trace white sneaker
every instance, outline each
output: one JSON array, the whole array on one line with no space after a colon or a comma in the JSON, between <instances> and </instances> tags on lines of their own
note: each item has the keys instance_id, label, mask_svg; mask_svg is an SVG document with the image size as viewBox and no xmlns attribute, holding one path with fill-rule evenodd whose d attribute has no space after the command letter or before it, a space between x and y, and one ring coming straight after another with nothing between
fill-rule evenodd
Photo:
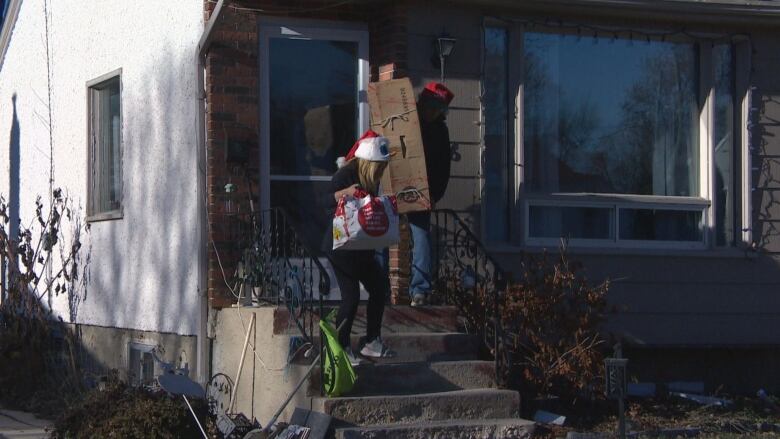
<instances>
[{"instance_id":1,"label":"white sneaker","mask_svg":"<svg viewBox=\"0 0 780 439\"><path fill-rule=\"evenodd\" d=\"M381 337L377 337L372 341L365 344L361 350L360 354L366 357L381 358L391 358L396 356L395 352L391 351L382 341Z\"/></svg>"},{"instance_id":2,"label":"white sneaker","mask_svg":"<svg viewBox=\"0 0 780 439\"><path fill-rule=\"evenodd\" d=\"M424 294L416 294L412 296L411 305L412 307L416 307L423 306L427 304L427 296Z\"/></svg>"},{"instance_id":3,"label":"white sneaker","mask_svg":"<svg viewBox=\"0 0 780 439\"><path fill-rule=\"evenodd\" d=\"M355 356L351 348L344 349L348 359L353 367L359 365L364 361L359 358L360 357Z\"/></svg>"}]
</instances>

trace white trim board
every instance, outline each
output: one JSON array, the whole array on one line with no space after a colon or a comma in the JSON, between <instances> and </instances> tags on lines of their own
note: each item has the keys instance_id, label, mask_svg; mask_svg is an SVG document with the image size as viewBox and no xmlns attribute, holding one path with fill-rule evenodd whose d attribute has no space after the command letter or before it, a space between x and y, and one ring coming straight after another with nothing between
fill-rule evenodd
<instances>
[{"instance_id":1,"label":"white trim board","mask_svg":"<svg viewBox=\"0 0 780 439\"><path fill-rule=\"evenodd\" d=\"M12 35L13 29L15 26L19 11L23 0L10 0L8 6L5 21L0 32L0 71L2 68L7 50L10 44L10 40Z\"/></svg>"}]
</instances>

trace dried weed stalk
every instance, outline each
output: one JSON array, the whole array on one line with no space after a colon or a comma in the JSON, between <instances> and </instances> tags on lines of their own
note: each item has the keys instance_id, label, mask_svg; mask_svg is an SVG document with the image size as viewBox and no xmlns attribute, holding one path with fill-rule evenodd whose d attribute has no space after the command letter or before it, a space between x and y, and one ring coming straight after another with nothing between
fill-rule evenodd
<instances>
[{"instance_id":1,"label":"dried weed stalk","mask_svg":"<svg viewBox=\"0 0 780 439\"><path fill-rule=\"evenodd\" d=\"M581 263L569 259L564 242L558 255L551 255L546 252L537 256L524 256L519 279L509 283L505 292L498 297L501 328L501 360L505 365L505 385L522 390L525 395L555 395L571 400L584 397L589 399L598 397L603 373L603 342L599 330L606 317L608 282L594 286L584 277ZM489 282L479 282L476 287L464 288L460 276L449 274L440 285L447 302L457 306L470 329L478 332L487 331L486 338L492 337L495 286Z\"/></svg>"},{"instance_id":2,"label":"dried weed stalk","mask_svg":"<svg viewBox=\"0 0 780 439\"><path fill-rule=\"evenodd\" d=\"M503 327L507 334L508 347L516 361L514 379L522 390L539 395L555 395L572 400L582 397L591 398L597 397L601 386L603 366L602 340L599 329L605 319L607 307L606 294L609 287L608 282L593 286L582 273L582 264L569 260L564 243L558 256L552 256L546 252L539 256L526 258L522 272L522 278L508 287L501 309Z\"/></svg>"},{"instance_id":3,"label":"dried weed stalk","mask_svg":"<svg viewBox=\"0 0 780 439\"><path fill-rule=\"evenodd\" d=\"M55 318L51 308L54 299L66 294L70 308L77 306L81 286L79 272L82 267L81 237L88 229L81 221L81 217L71 207L71 200L58 188L47 206L38 197L32 223L27 226L19 224L18 233L12 234L10 205L0 196L0 259L2 270L2 301L0 305L0 359L0 386L3 400L16 406L45 413L55 411L58 404L77 397L81 389L76 340L61 318ZM75 316L75 309L69 309L71 317Z\"/></svg>"}]
</instances>

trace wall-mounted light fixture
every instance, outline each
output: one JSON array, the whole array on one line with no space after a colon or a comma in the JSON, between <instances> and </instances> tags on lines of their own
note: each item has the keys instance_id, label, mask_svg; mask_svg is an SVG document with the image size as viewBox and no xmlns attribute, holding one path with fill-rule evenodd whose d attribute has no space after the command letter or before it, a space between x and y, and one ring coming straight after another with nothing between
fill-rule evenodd
<instances>
[{"instance_id":1,"label":"wall-mounted light fixture","mask_svg":"<svg viewBox=\"0 0 780 439\"><path fill-rule=\"evenodd\" d=\"M438 51L441 82L444 82L445 74L445 62L447 58L451 56L454 50L455 46L457 40L448 36L444 34L437 38L435 42L435 46Z\"/></svg>"}]
</instances>

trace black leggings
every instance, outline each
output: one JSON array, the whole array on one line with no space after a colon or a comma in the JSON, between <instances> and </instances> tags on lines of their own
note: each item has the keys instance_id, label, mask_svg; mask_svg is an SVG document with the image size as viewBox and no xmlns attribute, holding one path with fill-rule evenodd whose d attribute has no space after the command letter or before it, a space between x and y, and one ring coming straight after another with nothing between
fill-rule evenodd
<instances>
[{"instance_id":1,"label":"black leggings","mask_svg":"<svg viewBox=\"0 0 780 439\"><path fill-rule=\"evenodd\" d=\"M329 257L335 273L341 296L341 302L336 321L336 328L345 321L338 334L340 344L345 348L350 347L350 338L353 322L358 309L360 298L360 283L362 283L369 295L367 310L367 342L371 341L380 336L385 301L388 293L387 288L388 282L379 264L375 259L375 250L337 250L330 252Z\"/></svg>"}]
</instances>

